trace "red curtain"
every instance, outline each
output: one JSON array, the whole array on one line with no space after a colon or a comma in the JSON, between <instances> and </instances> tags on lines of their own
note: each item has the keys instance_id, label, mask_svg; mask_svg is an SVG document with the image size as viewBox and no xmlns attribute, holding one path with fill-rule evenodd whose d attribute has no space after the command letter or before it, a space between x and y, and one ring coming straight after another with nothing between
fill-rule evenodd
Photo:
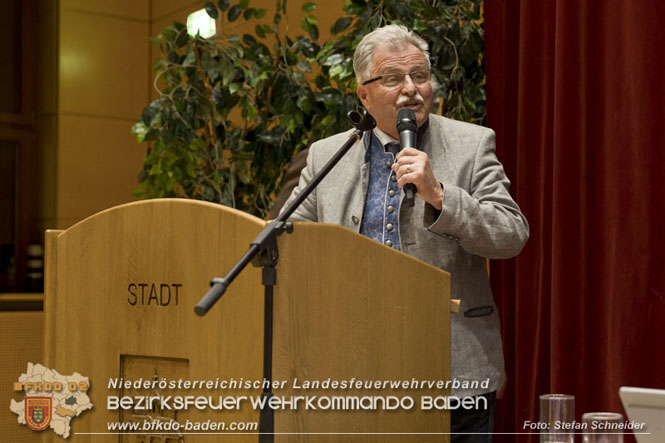
<instances>
[{"instance_id":1,"label":"red curtain","mask_svg":"<svg viewBox=\"0 0 665 443\"><path fill-rule=\"evenodd\" d=\"M665 2L654 0L492 0L484 3L488 110L488 125L497 132L497 151L513 184L512 191L530 223L531 237L519 258L492 264L491 275L502 320L508 385L503 399L498 402L496 432L522 432L524 420L538 420L538 395L546 393L575 394L577 420L586 411L611 411L624 413L617 391L623 385L665 389L665 126ZM497 436L496 441L538 441L537 435Z\"/></svg>"}]
</instances>

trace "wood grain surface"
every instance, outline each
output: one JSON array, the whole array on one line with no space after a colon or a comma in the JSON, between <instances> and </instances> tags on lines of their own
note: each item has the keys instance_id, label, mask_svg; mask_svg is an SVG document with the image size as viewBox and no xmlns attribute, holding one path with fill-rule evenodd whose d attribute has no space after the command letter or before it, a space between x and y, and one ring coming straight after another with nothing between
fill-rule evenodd
<instances>
[{"instance_id":1,"label":"wood grain surface","mask_svg":"<svg viewBox=\"0 0 665 443\"><path fill-rule=\"evenodd\" d=\"M177 389L157 390L114 387L112 379L261 380L263 376L263 293L260 270L249 266L234 282L221 300L202 318L195 315L192 308L207 291L210 278L223 276L246 250L266 222L223 206L189 200L163 199L132 203L103 211L63 231L47 231L46 253L44 365L66 375L77 372L91 379L88 394L95 407L72 420L72 442L206 441L259 441L255 433L227 435L108 435L107 422L151 420L258 422L258 412L247 404L238 410L114 410L106 403L109 396L174 395L214 396L260 395L260 389ZM275 411L276 442L344 441L361 442L398 441L403 442L448 441L449 415L444 411L422 411L420 397L448 395L449 390L433 388L304 388L305 382L444 381L450 379L450 278L449 274L338 226L296 223L295 232L279 237L280 256L275 294L273 364L274 396L289 400L292 396L325 397L411 397L415 403L411 409L381 410L309 410L303 407ZM44 434L46 442L56 442L61 438L50 432Z\"/></svg>"}]
</instances>

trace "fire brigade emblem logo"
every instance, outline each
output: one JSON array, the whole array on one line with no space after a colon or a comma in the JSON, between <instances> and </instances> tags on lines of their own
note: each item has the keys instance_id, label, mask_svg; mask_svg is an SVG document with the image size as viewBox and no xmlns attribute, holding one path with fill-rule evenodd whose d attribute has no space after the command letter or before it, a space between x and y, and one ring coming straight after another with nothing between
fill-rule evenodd
<instances>
[{"instance_id":1,"label":"fire brigade emblem logo","mask_svg":"<svg viewBox=\"0 0 665 443\"><path fill-rule=\"evenodd\" d=\"M27 411L25 418L27 426L31 429L37 431L41 431L48 428L52 417L52 397L25 397L25 411Z\"/></svg>"}]
</instances>

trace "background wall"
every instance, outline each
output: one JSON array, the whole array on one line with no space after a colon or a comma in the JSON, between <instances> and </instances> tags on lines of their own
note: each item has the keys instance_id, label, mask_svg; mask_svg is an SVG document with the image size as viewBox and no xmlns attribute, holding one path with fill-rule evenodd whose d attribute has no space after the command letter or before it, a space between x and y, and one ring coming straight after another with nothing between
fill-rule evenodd
<instances>
[{"instance_id":1,"label":"background wall","mask_svg":"<svg viewBox=\"0 0 665 443\"><path fill-rule=\"evenodd\" d=\"M40 188L41 213L39 217L39 232L49 228L64 229L84 218L106 208L134 200L131 192L137 185L136 176L141 168L146 146L138 144L129 131L145 105L158 96L153 87L152 65L160 53L147 39L156 35L167 25L175 21L185 22L190 13L203 7L203 0L122 0L110 2L99 0L44 0L40 3L38 20L41 31L39 38L39 97L36 118L38 146L42 160L40 171L43 182ZM320 20L321 42L329 36L329 28L342 13L343 1L321 2L315 13ZM288 20L282 24L285 30L300 32L301 8L304 1L288 1ZM275 5L275 0L253 0L251 6L268 8L265 20L270 23ZM234 23L221 31L227 34L248 32L238 23Z\"/></svg>"},{"instance_id":2,"label":"background wall","mask_svg":"<svg viewBox=\"0 0 665 443\"><path fill-rule=\"evenodd\" d=\"M137 143L130 130L144 107L159 95L153 86L153 65L160 51L148 40L174 21L185 22L190 13L203 8L205 0L45 0L5 0L0 5L0 159L0 292L26 291L28 244L42 244L46 229L65 229L86 217L110 207L132 201L147 145ZM329 28L343 13L343 0L320 3L313 13L319 18L320 42L329 38ZM289 0L286 15L280 24L281 33L300 34L304 0ZM219 18L218 34L254 32L255 21L246 26L242 20L232 23ZM250 0L251 7L268 9L263 21L272 23L276 0Z\"/></svg>"},{"instance_id":3,"label":"background wall","mask_svg":"<svg viewBox=\"0 0 665 443\"><path fill-rule=\"evenodd\" d=\"M42 245L45 229L65 229L86 217L110 207L131 201L147 145L137 143L130 130L144 107L159 96L153 85L153 67L160 50L148 40L152 36L157 36L165 26L176 21L185 22L190 13L203 8L205 0L120 0L111 2L100 0L5 0L0 3L0 147L0 292L17 291L40 291L27 282L28 245ZM343 14L343 0L320 3L313 13L318 17L321 43L329 38L331 25ZM280 34L294 36L303 34L301 27L303 0L289 0L287 11L280 24ZM253 33L257 21L238 20L231 24L223 13L217 21L218 40L233 34ZM267 12L261 22L272 25L276 4L276 0L250 0L250 7L265 8Z\"/></svg>"},{"instance_id":4,"label":"background wall","mask_svg":"<svg viewBox=\"0 0 665 443\"><path fill-rule=\"evenodd\" d=\"M112 2L73 0L64 0L51 4L50 19L55 21L54 36L43 35L54 47L55 55L45 55L58 64L56 69L39 78L56 89L45 95L51 99L44 102L43 115L46 132L41 134L45 143L40 145L51 161L46 164L45 174L52 173L51 183L45 182L45 203L50 206L45 214L44 227L66 228L85 217L111 206L129 201L143 154L142 149L138 149L129 129L149 99L148 78L150 73L148 37L150 30L149 2L128 0Z\"/></svg>"},{"instance_id":5,"label":"background wall","mask_svg":"<svg viewBox=\"0 0 665 443\"><path fill-rule=\"evenodd\" d=\"M148 40L173 21L185 22L190 13L203 7L204 0L23 0L1 5L0 24L3 30L19 35L10 49L6 38L0 39L0 81L13 84L15 89L5 87L0 96L0 177L8 179L0 183L0 224L11 238L14 230L18 248L15 252L16 276L25 276L27 244L43 244L45 229L65 229L84 218L107 208L134 200L131 192L137 185L137 178L147 146L137 143L130 130L144 108L158 94L154 91L152 66L159 52ZM0 299L0 441L39 442L43 436L17 424L16 415L7 408L13 393L7 389L26 368L27 362L41 362L43 353L43 326L42 297L36 294L18 295L3 293ZM318 17L322 41L329 36L329 28L342 13L343 0L320 3L315 13ZM290 0L284 27L299 32L303 0ZM22 278L8 279L0 274L0 291L24 291ZM275 0L251 0L252 7L266 7L271 18ZM247 32L238 25L224 32ZM11 213L16 201L17 213ZM13 179L16 168L19 176Z\"/></svg>"}]
</instances>

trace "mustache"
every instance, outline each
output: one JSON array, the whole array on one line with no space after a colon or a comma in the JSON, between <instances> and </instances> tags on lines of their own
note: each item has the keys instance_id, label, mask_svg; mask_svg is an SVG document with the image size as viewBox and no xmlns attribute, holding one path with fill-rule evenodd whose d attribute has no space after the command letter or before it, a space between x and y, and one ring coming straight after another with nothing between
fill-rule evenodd
<instances>
[{"instance_id":1,"label":"mustache","mask_svg":"<svg viewBox=\"0 0 665 443\"><path fill-rule=\"evenodd\" d=\"M419 94L421 93L416 92L416 93L410 96L409 95L405 95L403 94L399 96L396 102L397 107L398 106L405 103L409 101L417 101L421 103L424 103L424 98Z\"/></svg>"}]
</instances>

